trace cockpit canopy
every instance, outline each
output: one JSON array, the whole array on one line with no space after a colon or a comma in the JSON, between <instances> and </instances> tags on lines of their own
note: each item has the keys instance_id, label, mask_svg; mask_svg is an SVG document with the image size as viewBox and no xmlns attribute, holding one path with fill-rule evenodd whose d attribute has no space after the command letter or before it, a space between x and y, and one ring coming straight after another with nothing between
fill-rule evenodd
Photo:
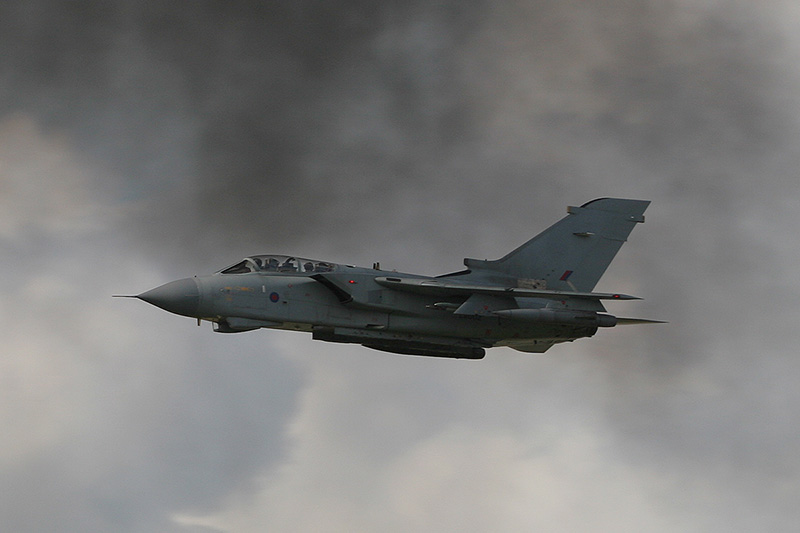
<instances>
[{"instance_id":1,"label":"cockpit canopy","mask_svg":"<svg viewBox=\"0 0 800 533\"><path fill-rule=\"evenodd\" d=\"M258 255L248 257L236 264L219 271L220 274L242 274L256 272L305 273L317 273L330 272L336 270L336 265L332 263L280 255Z\"/></svg>"}]
</instances>

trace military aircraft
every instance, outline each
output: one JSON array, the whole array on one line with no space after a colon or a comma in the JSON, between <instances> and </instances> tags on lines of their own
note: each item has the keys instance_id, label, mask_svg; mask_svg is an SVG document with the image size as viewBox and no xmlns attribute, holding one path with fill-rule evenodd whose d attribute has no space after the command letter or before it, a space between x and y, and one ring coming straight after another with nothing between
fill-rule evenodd
<instances>
[{"instance_id":1,"label":"military aircraft","mask_svg":"<svg viewBox=\"0 0 800 533\"><path fill-rule=\"evenodd\" d=\"M463 259L467 269L435 277L381 270L378 264L368 268L282 255L254 255L210 275L176 280L134 297L173 313L211 322L216 333L235 333L267 328L310 332L315 340L359 344L372 349L408 355L482 359L488 347L506 346L523 352L543 353L555 344L593 336L599 327L660 322L655 320L620 318L607 313L602 300L630 300L639 298L619 293L591 292L637 223L645 222L643 214L650 201L610 198L601 198L567 210L568 215L526 243L498 260Z\"/></svg>"}]
</instances>

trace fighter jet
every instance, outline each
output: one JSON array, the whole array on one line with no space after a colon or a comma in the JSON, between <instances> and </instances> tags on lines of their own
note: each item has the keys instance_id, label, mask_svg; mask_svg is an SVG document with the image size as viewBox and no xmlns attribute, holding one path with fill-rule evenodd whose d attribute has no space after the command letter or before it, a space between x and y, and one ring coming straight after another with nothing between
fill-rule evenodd
<instances>
[{"instance_id":1,"label":"fighter jet","mask_svg":"<svg viewBox=\"0 0 800 533\"><path fill-rule=\"evenodd\" d=\"M381 270L377 263L369 268L283 255L254 255L210 275L179 279L133 297L179 315L211 322L216 333L238 333L264 328L310 332L315 340L358 344L375 350L410 355L474 359L484 358L486 348L504 346L524 352L542 353L556 344L593 336L599 329L624 324L656 323L661 321L615 317L607 312L602 301L639 299L622 293L591 292L637 223L642 223L649 201L612 198L602 198L568 209L566 217L498 260L464 259L465 270L434 277Z\"/></svg>"}]
</instances>

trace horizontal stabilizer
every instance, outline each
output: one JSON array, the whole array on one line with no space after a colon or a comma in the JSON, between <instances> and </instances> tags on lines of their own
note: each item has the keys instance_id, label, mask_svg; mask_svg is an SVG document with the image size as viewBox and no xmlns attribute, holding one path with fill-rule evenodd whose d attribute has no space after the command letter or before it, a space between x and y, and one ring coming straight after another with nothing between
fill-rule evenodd
<instances>
[{"instance_id":1,"label":"horizontal stabilizer","mask_svg":"<svg viewBox=\"0 0 800 533\"><path fill-rule=\"evenodd\" d=\"M495 311L492 314L505 318L538 323L566 324L579 326L602 327L613 327L619 322L616 316L606 314L590 312L567 310L541 309L525 309L510 309Z\"/></svg>"}]
</instances>

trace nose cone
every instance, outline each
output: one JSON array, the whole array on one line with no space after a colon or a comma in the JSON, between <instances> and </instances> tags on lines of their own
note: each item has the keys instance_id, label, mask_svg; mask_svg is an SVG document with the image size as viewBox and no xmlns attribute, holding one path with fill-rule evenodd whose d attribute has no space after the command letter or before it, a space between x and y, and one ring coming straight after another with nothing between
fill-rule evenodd
<instances>
[{"instance_id":1,"label":"nose cone","mask_svg":"<svg viewBox=\"0 0 800 533\"><path fill-rule=\"evenodd\" d=\"M138 298L151 304L173 313L184 316L195 317L199 306L200 296L198 286L195 280L191 278L180 279L158 287L139 295Z\"/></svg>"}]
</instances>

